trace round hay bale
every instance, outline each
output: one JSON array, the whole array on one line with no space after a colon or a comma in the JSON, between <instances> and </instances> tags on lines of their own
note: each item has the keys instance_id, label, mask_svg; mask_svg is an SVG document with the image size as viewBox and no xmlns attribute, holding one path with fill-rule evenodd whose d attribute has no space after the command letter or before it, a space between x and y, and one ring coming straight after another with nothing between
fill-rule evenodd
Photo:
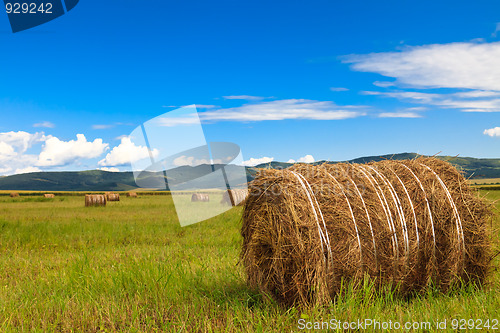
<instances>
[{"instance_id":1,"label":"round hay bale","mask_svg":"<svg viewBox=\"0 0 500 333\"><path fill-rule=\"evenodd\" d=\"M13 192L14 193L10 193L10 197L14 198L15 197L19 197L20 196L19 193Z\"/></svg>"},{"instance_id":2,"label":"round hay bale","mask_svg":"<svg viewBox=\"0 0 500 333\"><path fill-rule=\"evenodd\" d=\"M228 189L228 190L224 192L221 202L223 204L231 205L232 206L236 206L243 205L247 196L248 196L248 190L244 189Z\"/></svg>"},{"instance_id":3,"label":"round hay bale","mask_svg":"<svg viewBox=\"0 0 500 333\"><path fill-rule=\"evenodd\" d=\"M467 183L461 173L448 163L434 158L419 158L414 160L377 162L368 164L296 165L284 170L263 170L253 182L244 208L242 229L243 243L241 259L246 271L249 285L285 305L311 305L329 303L340 292L342 284L353 282L356 287L367 275L377 288L391 288L400 295L407 295L422 291L433 284L444 291L461 283L484 283L489 263L490 240L487 226L492 214L490 207Z\"/></svg>"},{"instance_id":4,"label":"round hay bale","mask_svg":"<svg viewBox=\"0 0 500 333\"><path fill-rule=\"evenodd\" d=\"M106 199L106 200L111 202L111 201L115 202L116 201L120 201L120 195L117 193L107 192L105 193Z\"/></svg>"},{"instance_id":5,"label":"round hay bale","mask_svg":"<svg viewBox=\"0 0 500 333\"><path fill-rule=\"evenodd\" d=\"M193 193L191 197L191 202L209 202L209 194L199 193Z\"/></svg>"},{"instance_id":6,"label":"round hay bale","mask_svg":"<svg viewBox=\"0 0 500 333\"><path fill-rule=\"evenodd\" d=\"M127 197L135 198L139 197L138 196L136 192L127 192Z\"/></svg>"},{"instance_id":7,"label":"round hay bale","mask_svg":"<svg viewBox=\"0 0 500 333\"><path fill-rule=\"evenodd\" d=\"M106 196L104 195L85 195L85 207L100 206L106 206L106 201L107 203Z\"/></svg>"},{"instance_id":8,"label":"round hay bale","mask_svg":"<svg viewBox=\"0 0 500 333\"><path fill-rule=\"evenodd\" d=\"M55 194L44 194L44 198L50 198L48 199L52 198L55 198Z\"/></svg>"}]
</instances>

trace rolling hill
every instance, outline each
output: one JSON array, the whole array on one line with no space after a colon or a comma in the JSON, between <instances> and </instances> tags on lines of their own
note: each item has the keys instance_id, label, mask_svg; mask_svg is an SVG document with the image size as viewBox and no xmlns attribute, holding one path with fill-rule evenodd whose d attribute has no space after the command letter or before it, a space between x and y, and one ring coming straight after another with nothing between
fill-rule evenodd
<instances>
[{"instance_id":1,"label":"rolling hill","mask_svg":"<svg viewBox=\"0 0 500 333\"><path fill-rule=\"evenodd\" d=\"M0 190L55 191L124 191L138 188L132 172L109 172L97 170L90 171L70 172L40 172L0 177ZM437 158L448 161L464 172L466 176L474 179L493 178L500 178L500 159L482 159L463 157L437 156ZM211 166L204 165L194 167L184 166L169 171L169 184L179 184L191 179L198 178L211 172ZM420 155L413 153L403 153L399 154L363 157L344 162L359 163L365 163L387 159L401 160L414 158ZM247 167L247 179L252 180L259 168L286 168L292 165L291 163L277 162L271 162L253 167ZM163 173L145 172L140 176L142 187L154 187L155 183L164 178ZM332 161L318 161L313 164L330 163L339 163ZM244 179L234 180L232 181L244 182ZM217 164L214 169L221 168Z\"/></svg>"}]
</instances>

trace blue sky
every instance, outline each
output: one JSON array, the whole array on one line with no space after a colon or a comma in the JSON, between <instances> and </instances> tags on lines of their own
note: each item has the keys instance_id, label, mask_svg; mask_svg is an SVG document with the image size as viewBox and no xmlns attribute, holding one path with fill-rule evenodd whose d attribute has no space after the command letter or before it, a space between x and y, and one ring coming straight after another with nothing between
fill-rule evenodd
<instances>
[{"instance_id":1,"label":"blue sky","mask_svg":"<svg viewBox=\"0 0 500 333\"><path fill-rule=\"evenodd\" d=\"M496 1L457 2L453 1L294 1L132 1L104 1L82 0L71 12L51 22L13 35L5 13L0 15L0 38L2 45L0 60L0 175L39 170L77 170L103 168L125 171L131 168L124 153L142 150L123 138L145 121L181 106L197 104L207 140L239 143L246 161L331 160L344 160L362 156L406 152L500 158L500 4Z\"/></svg>"}]
</instances>

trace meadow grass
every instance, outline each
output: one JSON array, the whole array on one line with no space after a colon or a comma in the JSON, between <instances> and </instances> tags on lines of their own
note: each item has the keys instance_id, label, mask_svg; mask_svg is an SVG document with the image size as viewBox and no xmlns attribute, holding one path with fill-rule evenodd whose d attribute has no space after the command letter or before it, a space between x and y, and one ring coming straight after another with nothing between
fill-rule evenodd
<instances>
[{"instance_id":1,"label":"meadow grass","mask_svg":"<svg viewBox=\"0 0 500 333\"><path fill-rule=\"evenodd\" d=\"M171 198L167 196L144 196L137 198L122 198L120 202L110 202L107 207L84 208L84 197L64 196L53 199L0 197L0 331L58 332L62 331L119 332L299 332L298 320L309 322L337 320L348 321L371 319L381 322L428 322L432 324L430 331L437 331L434 323L447 319L447 331L452 331L451 319L500 319L500 274L496 268L491 273L488 285L480 290L470 287L445 294L430 290L427 294L410 299L401 299L389 293L375 293L368 282L359 292L346 285L346 294L329 307L307 309L283 308L247 288L242 267L237 263L242 239L239 234L241 207L237 207L208 221L182 228L178 224ZM492 191L486 194L490 200L500 200L500 191ZM497 220L494 225L496 239L499 235ZM498 256L494 263L498 266Z\"/></svg>"}]
</instances>

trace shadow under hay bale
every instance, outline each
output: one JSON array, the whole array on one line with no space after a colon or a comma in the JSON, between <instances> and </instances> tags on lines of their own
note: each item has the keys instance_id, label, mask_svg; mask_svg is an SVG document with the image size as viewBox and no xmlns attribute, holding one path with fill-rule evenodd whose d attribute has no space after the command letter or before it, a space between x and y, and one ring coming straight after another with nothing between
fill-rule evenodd
<instances>
[{"instance_id":1,"label":"shadow under hay bale","mask_svg":"<svg viewBox=\"0 0 500 333\"><path fill-rule=\"evenodd\" d=\"M55 194L44 194L44 198L50 198L48 199L52 198L55 198Z\"/></svg>"},{"instance_id":2,"label":"shadow under hay bale","mask_svg":"<svg viewBox=\"0 0 500 333\"><path fill-rule=\"evenodd\" d=\"M107 203L106 196L104 195L85 195L85 207L100 206L106 206L106 201Z\"/></svg>"},{"instance_id":3,"label":"shadow under hay bale","mask_svg":"<svg viewBox=\"0 0 500 333\"><path fill-rule=\"evenodd\" d=\"M225 191L222 198L221 203L234 206L243 205L247 196L248 196L248 190L246 189L230 189L226 191Z\"/></svg>"},{"instance_id":4,"label":"shadow under hay bale","mask_svg":"<svg viewBox=\"0 0 500 333\"><path fill-rule=\"evenodd\" d=\"M296 165L284 170L263 170L253 182L244 208L242 229L243 243L241 261L246 269L249 285L272 297L283 305L313 305L328 303L340 292L341 283L360 282L368 275L377 288L391 286L399 295L407 295L422 291L433 284L444 291L461 283L472 283L482 284L488 271L490 244L488 224L492 215L490 207L466 182L463 176L451 164L432 158L419 158L414 160L377 162L368 164Z\"/></svg>"},{"instance_id":5,"label":"shadow under hay bale","mask_svg":"<svg viewBox=\"0 0 500 333\"><path fill-rule=\"evenodd\" d=\"M105 193L106 201L113 202L121 201L120 200L120 194L116 193L108 192Z\"/></svg>"},{"instance_id":6,"label":"shadow under hay bale","mask_svg":"<svg viewBox=\"0 0 500 333\"><path fill-rule=\"evenodd\" d=\"M199 193L193 193L191 197L191 202L208 202L210 201L209 196L209 194Z\"/></svg>"}]
</instances>

